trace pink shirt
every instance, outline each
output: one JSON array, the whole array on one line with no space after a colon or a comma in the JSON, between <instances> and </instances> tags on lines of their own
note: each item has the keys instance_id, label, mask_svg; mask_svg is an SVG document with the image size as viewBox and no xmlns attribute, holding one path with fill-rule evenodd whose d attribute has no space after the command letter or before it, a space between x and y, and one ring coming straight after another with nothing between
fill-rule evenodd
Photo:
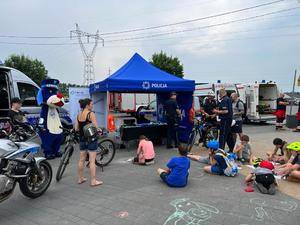
<instances>
[{"instance_id":1,"label":"pink shirt","mask_svg":"<svg viewBox=\"0 0 300 225\"><path fill-rule=\"evenodd\" d=\"M140 154L138 153L143 152L144 158L147 159L153 159L155 157L155 153L153 143L150 141L145 140L141 140L139 143L138 150L137 149L137 154Z\"/></svg>"}]
</instances>

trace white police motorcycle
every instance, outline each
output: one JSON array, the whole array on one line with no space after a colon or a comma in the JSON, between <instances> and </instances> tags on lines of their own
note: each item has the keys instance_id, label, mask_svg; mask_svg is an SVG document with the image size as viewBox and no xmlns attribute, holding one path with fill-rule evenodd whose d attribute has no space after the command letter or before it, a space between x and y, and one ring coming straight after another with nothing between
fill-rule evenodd
<instances>
[{"instance_id":1,"label":"white police motorcycle","mask_svg":"<svg viewBox=\"0 0 300 225\"><path fill-rule=\"evenodd\" d=\"M21 128L16 128L9 136L4 130L0 130L0 136L7 138L0 139L0 202L8 199L12 194L18 182L20 189L24 196L31 198L36 198L42 195L48 188L52 179L52 169L50 164L42 157L34 157L41 147L37 144L28 140L28 136L33 134L32 132L28 132Z\"/></svg>"}]
</instances>

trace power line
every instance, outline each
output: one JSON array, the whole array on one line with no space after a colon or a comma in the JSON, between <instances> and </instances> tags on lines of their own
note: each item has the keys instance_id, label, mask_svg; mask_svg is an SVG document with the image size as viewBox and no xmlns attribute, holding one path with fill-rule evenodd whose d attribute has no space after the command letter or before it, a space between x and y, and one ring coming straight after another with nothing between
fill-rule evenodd
<instances>
[{"instance_id":1,"label":"power line","mask_svg":"<svg viewBox=\"0 0 300 225\"><path fill-rule=\"evenodd\" d=\"M166 27L184 24L198 21L203 20L214 18L218 17L232 14L249 10L257 8L275 4L281 2L285 1L283 0L277 0L275 1L274 1L262 4L244 8L227 12L213 15L208 16L204 17L187 20L174 23L165 24L163 25L153 26L142 28L138 28L120 31L110 32L100 34L102 35L106 35L121 34L134 32L148 30L156 29Z\"/></svg>"},{"instance_id":2,"label":"power line","mask_svg":"<svg viewBox=\"0 0 300 225\"><path fill-rule=\"evenodd\" d=\"M249 37L240 38L224 39L218 39L214 40L208 39L203 39L198 41L181 43L170 43L160 44L160 46L171 46L173 45L182 46L194 44L199 44L199 43L203 44L205 40L211 43L218 42L239 41L246 40L265 39L269 38L288 37L296 37L300 36L300 33L291 33L289 34L270 35L265 36ZM106 46L106 47L113 48L127 47L125 48L132 47L140 47L136 45L119 45L113 46L115 45ZM143 48L157 46L157 45L152 44L154 45L144 45L142 46ZM199 48L211 48L211 46L203 46Z\"/></svg>"},{"instance_id":3,"label":"power line","mask_svg":"<svg viewBox=\"0 0 300 225\"><path fill-rule=\"evenodd\" d=\"M300 24L293 24L295 25L291 25L275 27L259 29L241 30L229 32L218 32L217 35L222 34L230 34L243 33L259 31L272 30L284 29L288 28L299 27L300 25ZM171 40L183 38L188 38L199 37L199 35L195 36L196 35L187 35L183 36L180 36L164 38L148 39L140 40L143 41L156 41ZM135 42L137 40L132 40L132 42ZM300 15L300 14L294 14L296 15ZM203 36L208 36L209 35L205 35ZM202 36L204 35L200 35Z\"/></svg>"},{"instance_id":4,"label":"power line","mask_svg":"<svg viewBox=\"0 0 300 225\"><path fill-rule=\"evenodd\" d=\"M138 36L126 38L116 39L105 41L108 42L116 42L120 41L137 40L141 39L157 37L162 36L179 33L189 32L197 30L210 28L215 27L222 26L234 23L245 21L257 18L263 17L280 13L290 11L297 9L299 9L300 7L293 7L295 8L291 8L275 11L268 13L258 15L244 18L215 24L198 27L189 29L185 29L181 30L167 32L154 34L150 35L142 36Z\"/></svg>"},{"instance_id":5,"label":"power line","mask_svg":"<svg viewBox=\"0 0 300 225\"><path fill-rule=\"evenodd\" d=\"M18 38L22 39L20 38L25 39L68 39L71 37L69 36L24 36L8 35L0 35L1 38Z\"/></svg>"},{"instance_id":6,"label":"power line","mask_svg":"<svg viewBox=\"0 0 300 225\"><path fill-rule=\"evenodd\" d=\"M142 39L151 37L167 35L168 34L179 33L183 33L188 31L192 31L201 29L214 27L221 26L237 22L245 21L266 16L280 13L293 10L300 8L300 7L294 7L296 8L291 8L272 12L255 16L243 18L242 19L234 20L222 23L209 25L207 26L197 27L192 29L175 31L174 32L162 33L146 36L128 38L120 39L109 40L105 42L108 42L127 41L131 40ZM75 42L69 43L43 43L13 42L0 42L0 44L21 45L51 46L56 46L73 45L78 45L78 43L73 43ZM294 25L290 26L283 26L280 28L296 27L300 26L298 25ZM256 31L264 30L268 30L277 29L279 28L270 28L268 29L259 29ZM84 42L84 44L94 44L94 42ZM242 32L249 32L249 30L245 30L247 31L239 31ZM231 32L232 33L238 33L238 31L234 31L236 32ZM153 39L156 40L165 40L163 39ZM288 16L292 16L294 15L290 15ZM167 39L171 39L173 38L169 38ZM293 14L296 15L298 14Z\"/></svg>"},{"instance_id":7,"label":"power line","mask_svg":"<svg viewBox=\"0 0 300 225\"><path fill-rule=\"evenodd\" d=\"M204 17L187 20L181 21L179 22L166 24L142 28L138 28L127 30L110 32L99 34L103 36L106 35L120 34L129 33L140 31L155 29L172 26L184 24L198 21L203 20L219 17L232 14L249 10L274 4L285 1L286 0L277 0L275 1L274 1L249 7L244 8L217 14ZM14 38L35 39L65 39L70 37L68 36L27 36L7 35L0 35L1 38Z\"/></svg>"}]
</instances>

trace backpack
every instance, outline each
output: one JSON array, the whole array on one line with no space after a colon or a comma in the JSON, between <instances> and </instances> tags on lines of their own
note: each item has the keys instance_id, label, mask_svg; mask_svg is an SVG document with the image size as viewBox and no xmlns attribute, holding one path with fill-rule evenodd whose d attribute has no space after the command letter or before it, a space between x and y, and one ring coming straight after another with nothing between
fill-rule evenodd
<instances>
[{"instance_id":1,"label":"backpack","mask_svg":"<svg viewBox=\"0 0 300 225\"><path fill-rule=\"evenodd\" d=\"M91 123L91 122L82 127L84 138L90 142L94 141L97 136L98 132L97 128ZM87 118L89 117L90 113L88 113Z\"/></svg>"},{"instance_id":2,"label":"backpack","mask_svg":"<svg viewBox=\"0 0 300 225\"><path fill-rule=\"evenodd\" d=\"M245 103L241 100L239 99L236 104L236 108L240 113L239 106L240 103L243 104L244 108L244 111L242 115L241 114L242 118L246 118L247 112L247 107Z\"/></svg>"},{"instance_id":3,"label":"backpack","mask_svg":"<svg viewBox=\"0 0 300 225\"><path fill-rule=\"evenodd\" d=\"M237 175L238 173L238 167L234 160L235 156L234 155L230 153L228 154L224 151L220 149L220 150L217 151L216 155L223 157L227 166L227 167L224 171L224 175L226 176L233 177Z\"/></svg>"}]
</instances>

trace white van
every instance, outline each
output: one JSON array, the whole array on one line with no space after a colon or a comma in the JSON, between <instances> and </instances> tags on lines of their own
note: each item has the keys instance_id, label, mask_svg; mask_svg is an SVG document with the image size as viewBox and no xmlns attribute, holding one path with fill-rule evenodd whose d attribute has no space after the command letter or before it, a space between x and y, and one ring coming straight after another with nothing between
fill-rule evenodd
<instances>
[{"instance_id":1,"label":"white van","mask_svg":"<svg viewBox=\"0 0 300 225\"><path fill-rule=\"evenodd\" d=\"M37 119L39 118L40 114L41 107L37 103L37 99L36 99L39 88L39 86L23 73L15 69L8 67L3 66L5 65L0 65L0 117L8 117L8 112L10 108L12 98L17 97L21 99L23 102L22 112L26 112L26 116L29 123L35 124ZM69 115L68 111L62 108L59 108L59 112L63 127L72 127L72 122Z\"/></svg>"},{"instance_id":2,"label":"white van","mask_svg":"<svg viewBox=\"0 0 300 225\"><path fill-rule=\"evenodd\" d=\"M261 122L272 121L276 119L276 116L272 114L276 111L276 101L279 96L279 90L277 84L273 82L262 82L260 83L256 82L253 84L237 84L241 100L245 103L246 107L246 120L256 122Z\"/></svg>"},{"instance_id":3,"label":"white van","mask_svg":"<svg viewBox=\"0 0 300 225\"><path fill-rule=\"evenodd\" d=\"M215 98L218 102L219 98L219 90L223 88L227 91L227 95L229 96L233 93L235 92L238 93L238 90L236 85L232 83L223 83L219 82L215 83L196 83L194 94L194 105L196 113L200 108L200 105L202 105L204 98L207 97L208 93L212 90L215 94Z\"/></svg>"}]
</instances>

